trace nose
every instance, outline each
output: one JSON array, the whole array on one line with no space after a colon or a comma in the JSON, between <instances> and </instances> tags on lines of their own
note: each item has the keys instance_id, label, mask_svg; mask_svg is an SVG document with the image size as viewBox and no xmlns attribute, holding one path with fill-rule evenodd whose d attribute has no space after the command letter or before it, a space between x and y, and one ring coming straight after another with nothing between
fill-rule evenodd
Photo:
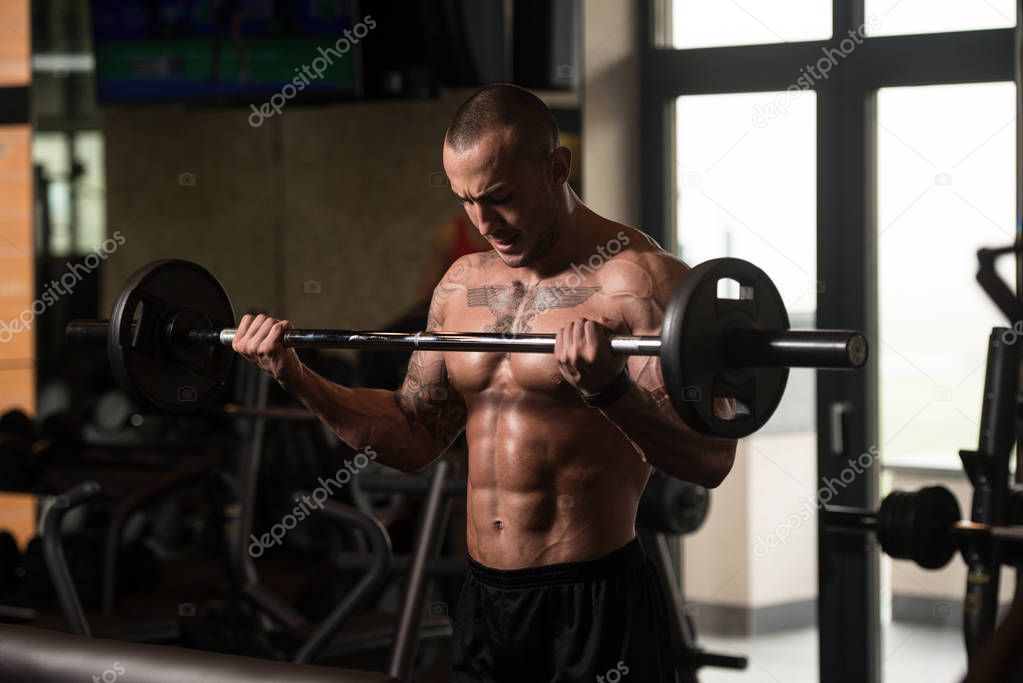
<instances>
[{"instance_id":1,"label":"nose","mask_svg":"<svg viewBox=\"0 0 1023 683\"><path fill-rule=\"evenodd\" d=\"M501 227L502 223L497 212L490 208L476 204L470 211L470 218L474 223L482 236L486 238L490 236L494 231Z\"/></svg>"}]
</instances>

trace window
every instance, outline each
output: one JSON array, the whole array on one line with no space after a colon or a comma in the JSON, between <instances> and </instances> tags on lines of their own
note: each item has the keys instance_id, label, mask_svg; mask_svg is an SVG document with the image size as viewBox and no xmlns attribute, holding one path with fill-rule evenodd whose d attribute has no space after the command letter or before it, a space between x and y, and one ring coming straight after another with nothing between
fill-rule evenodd
<instances>
[{"instance_id":1,"label":"window","mask_svg":"<svg viewBox=\"0 0 1023 683\"><path fill-rule=\"evenodd\" d=\"M782 293L793 328L814 328L817 296L827 285L816 280L816 111L814 91L804 91L794 98L788 92L687 96L676 100L677 197L676 216L678 255L691 266L713 258L732 256L748 260L765 270ZM797 369L791 371L786 392L777 412L759 433L764 434L814 430L815 370ZM779 112L777 118L765 118L764 111Z\"/></svg>"},{"instance_id":2,"label":"window","mask_svg":"<svg viewBox=\"0 0 1023 683\"><path fill-rule=\"evenodd\" d=\"M830 38L832 32L832 8L829 0L787 0L780 2L773 0L673 0L671 8L672 41L675 48L693 48L791 42Z\"/></svg>"},{"instance_id":3,"label":"window","mask_svg":"<svg viewBox=\"0 0 1023 683\"><path fill-rule=\"evenodd\" d=\"M98 247L106 237L103 142L101 133L92 129L72 132L38 131L33 138L33 158L46 182L46 196L48 214L39 212L37 221L48 215L49 244L39 246L47 253L57 255L84 254ZM47 233L42 225L37 225L36 233L41 237Z\"/></svg>"},{"instance_id":4,"label":"window","mask_svg":"<svg viewBox=\"0 0 1023 683\"><path fill-rule=\"evenodd\" d=\"M880 436L886 463L903 462L959 468L957 449L976 446L988 337L992 326L1008 324L975 281L977 249L983 246L1004 246L1014 239L1015 173L1015 87L1011 82L882 89L878 95L878 207L877 224L879 335L877 346L880 382ZM1011 257L1000 261L1001 274L1010 284L1015 282Z\"/></svg>"},{"instance_id":5,"label":"window","mask_svg":"<svg viewBox=\"0 0 1023 683\"><path fill-rule=\"evenodd\" d=\"M1015 231L1015 94L1015 8L1012 0L867 0L862 19L855 3L660 0L652 22L644 23L642 74L642 215L644 228L694 262L728 253L759 263L779 284L795 325L863 329L872 343L868 372L820 372L798 406L790 403L799 372L768 427L742 442L735 472L715 492L718 502L707 521L715 540L703 542L703 529L684 541L686 599L709 607L695 619L702 634L714 628L715 605L737 605L740 615L756 625L761 609L785 608L784 627L819 636L819 648L800 646L806 657L773 660L781 641L749 627L756 637L722 643L750 655L751 667L776 680L830 680L853 683L914 679L948 681L960 674L964 655L960 633L946 628L925 641L919 618L947 624L934 605L913 602L919 594L892 580L891 625L878 601L879 564L869 546L826 528L818 548L804 549L806 524L792 521L804 511L790 493L824 480L845 483L833 505L876 506L879 467L848 481L848 460L834 456L839 433L849 454L880 452L887 466L902 458L924 467L957 467L956 450L976 445L987 336L992 325L1007 325L975 282L977 247L1010 244ZM814 77L813 93L770 94L795 82L820 51L841 50L846 34L857 56L839 61L827 77ZM927 599L944 606L962 601L962 579L935 572L918 581ZM822 568L810 618L798 615L808 600L792 586L813 584L804 567ZM821 279L819 296L801 298L798 265ZM757 542L744 556L743 540L772 539L770 554ZM815 423L812 417L842 415L842 432L829 420ZM1015 266L1010 257L999 265L1010 283Z\"/></svg>"},{"instance_id":6,"label":"window","mask_svg":"<svg viewBox=\"0 0 1023 683\"><path fill-rule=\"evenodd\" d=\"M765 270L780 290L794 327L814 327L818 291L816 241L816 94L810 90L794 97L785 92L684 96L675 100L676 243L678 253L690 266L714 258L730 256L749 260ZM743 639L712 637L710 631L728 632L720 620L721 604L789 605L795 619L803 621L806 641L814 640L812 601L816 592L816 469L815 370L791 370L787 389L777 411L763 429L741 441L736 469L746 470L713 492L715 504L735 509L731 515L712 515L706 527L684 541L687 600L701 606L696 619L705 646L722 651L749 653L755 663L750 666L777 680L810 680L818 664L814 647L802 647L782 665L762 654L771 648L771 637L758 633ZM726 552L720 540L724 534L731 542ZM764 118L764 111L774 111L778 116ZM700 677L715 680L710 671Z\"/></svg>"},{"instance_id":7,"label":"window","mask_svg":"<svg viewBox=\"0 0 1023 683\"><path fill-rule=\"evenodd\" d=\"M866 0L865 6L866 14L872 21L868 23L868 35L878 36L887 35L931 33L1012 27L1016 25L1016 13L1014 0Z\"/></svg>"}]
</instances>

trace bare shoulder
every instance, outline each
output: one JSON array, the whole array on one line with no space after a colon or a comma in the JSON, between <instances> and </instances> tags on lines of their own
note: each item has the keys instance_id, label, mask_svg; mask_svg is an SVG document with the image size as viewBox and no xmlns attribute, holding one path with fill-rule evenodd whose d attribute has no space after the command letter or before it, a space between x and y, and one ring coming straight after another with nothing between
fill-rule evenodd
<instances>
[{"instance_id":1,"label":"bare shoulder","mask_svg":"<svg viewBox=\"0 0 1023 683\"><path fill-rule=\"evenodd\" d=\"M599 274L602 289L608 296L620 296L641 299L652 299L665 303L679 281L690 268L682 260L665 250L652 238L640 230L619 224L613 224L619 229L614 239L621 244L620 252L609 259ZM610 243L607 248L609 253L613 248Z\"/></svg>"},{"instance_id":2,"label":"bare shoulder","mask_svg":"<svg viewBox=\"0 0 1023 683\"><path fill-rule=\"evenodd\" d=\"M461 294L464 302L464 294L472 284L479 281L494 266L494 262L499 260L495 252L491 251L472 253L460 257L453 262L434 289L428 322L428 330L436 330L440 328L446 315L448 308L452 301L459 299L456 295Z\"/></svg>"},{"instance_id":3,"label":"bare shoulder","mask_svg":"<svg viewBox=\"0 0 1023 683\"><path fill-rule=\"evenodd\" d=\"M486 276L496 267L500 265L500 260L493 250L464 255L455 260L442 277L435 289L435 293L458 289L464 290L468 286Z\"/></svg>"}]
</instances>

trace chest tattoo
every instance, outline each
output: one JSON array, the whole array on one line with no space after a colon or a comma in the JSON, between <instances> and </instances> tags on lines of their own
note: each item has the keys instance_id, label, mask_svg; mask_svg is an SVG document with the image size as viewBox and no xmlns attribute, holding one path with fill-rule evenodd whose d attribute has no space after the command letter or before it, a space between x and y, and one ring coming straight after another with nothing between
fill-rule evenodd
<instances>
[{"instance_id":1,"label":"chest tattoo","mask_svg":"<svg viewBox=\"0 0 1023 683\"><path fill-rule=\"evenodd\" d=\"M532 319L552 308L571 308L580 305L599 291L600 287L569 287L543 286L527 288L519 281L515 281L510 285L485 285L467 289L467 306L472 307L488 307L495 320L484 327L485 332L529 333L532 329Z\"/></svg>"}]
</instances>

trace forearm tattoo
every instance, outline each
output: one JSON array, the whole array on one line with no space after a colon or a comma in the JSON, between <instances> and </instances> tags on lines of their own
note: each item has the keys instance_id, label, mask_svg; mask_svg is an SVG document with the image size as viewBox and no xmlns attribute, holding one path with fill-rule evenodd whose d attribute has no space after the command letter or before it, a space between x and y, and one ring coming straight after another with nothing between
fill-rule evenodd
<instances>
[{"instance_id":1,"label":"forearm tattoo","mask_svg":"<svg viewBox=\"0 0 1023 683\"><path fill-rule=\"evenodd\" d=\"M467 411L462 396L450 387L442 355L436 352L438 360L428 362L428 352L416 352L412 354L403 386L397 394L398 404L411 429L417 421L439 442L447 446L458 436L465 427Z\"/></svg>"},{"instance_id":2,"label":"forearm tattoo","mask_svg":"<svg viewBox=\"0 0 1023 683\"><path fill-rule=\"evenodd\" d=\"M398 405L411 430L418 421L431 436L446 447L458 436L465 427L467 412L463 397L450 385L443 353L434 351L430 352L415 351L411 356L402 388L395 394ZM434 297L428 313L427 330L439 330L443 324L441 312L444 301L457 292L465 291L464 286L446 280L441 282L435 290Z\"/></svg>"}]
</instances>

